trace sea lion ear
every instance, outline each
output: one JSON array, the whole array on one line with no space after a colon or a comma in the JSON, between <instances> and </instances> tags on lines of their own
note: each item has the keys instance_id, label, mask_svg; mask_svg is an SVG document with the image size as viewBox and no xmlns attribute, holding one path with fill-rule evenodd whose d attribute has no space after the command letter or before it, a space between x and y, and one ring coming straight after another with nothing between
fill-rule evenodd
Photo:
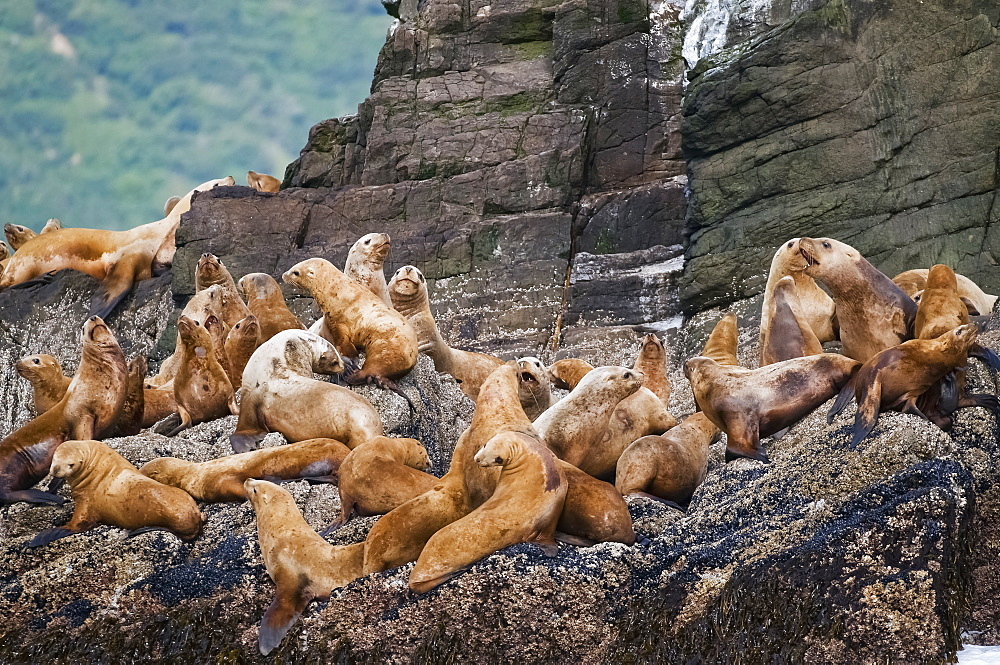
<instances>
[{"instance_id":1,"label":"sea lion ear","mask_svg":"<svg viewBox=\"0 0 1000 665\"><path fill-rule=\"evenodd\" d=\"M978 309L976 305L969 299L965 297L961 297L961 301L964 303L967 308L969 316L980 316L981 314Z\"/></svg>"}]
</instances>

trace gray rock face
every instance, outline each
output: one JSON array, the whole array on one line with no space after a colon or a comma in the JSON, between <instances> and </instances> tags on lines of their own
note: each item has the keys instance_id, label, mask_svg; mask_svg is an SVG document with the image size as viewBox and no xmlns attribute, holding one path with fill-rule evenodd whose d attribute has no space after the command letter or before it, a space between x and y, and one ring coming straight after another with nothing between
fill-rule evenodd
<instances>
[{"instance_id":1,"label":"gray rock face","mask_svg":"<svg viewBox=\"0 0 1000 665\"><path fill-rule=\"evenodd\" d=\"M801 14L776 29L705 59L694 69L684 102L683 134L691 193L682 301L688 310L722 304L758 293L764 286L769 257L783 240L801 235L835 237L852 245L890 276L910 268L946 262L994 294L1000 287L995 267L999 241L996 228L1000 134L995 103L1000 91L996 73L1000 58L996 27L1000 19L995 2L968 3L835 0Z\"/></svg>"}]
</instances>

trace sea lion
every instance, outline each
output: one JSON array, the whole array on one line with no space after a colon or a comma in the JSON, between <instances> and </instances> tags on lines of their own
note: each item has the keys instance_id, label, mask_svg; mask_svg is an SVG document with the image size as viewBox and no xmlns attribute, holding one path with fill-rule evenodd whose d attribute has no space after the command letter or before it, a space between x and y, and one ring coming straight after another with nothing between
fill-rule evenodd
<instances>
[{"instance_id":1,"label":"sea lion","mask_svg":"<svg viewBox=\"0 0 1000 665\"><path fill-rule=\"evenodd\" d=\"M205 191L217 185L234 185L232 177L204 183L185 195L163 219L124 231L110 231L95 229L71 228L38 236L26 242L10 260L0 279L0 290L28 281L50 272L71 268L90 275L102 283L91 303L90 314L105 318L129 292L135 283L161 273L171 264L175 250L175 234L181 215L189 210L191 197L197 191Z\"/></svg>"},{"instance_id":2,"label":"sea lion","mask_svg":"<svg viewBox=\"0 0 1000 665\"><path fill-rule=\"evenodd\" d=\"M664 434L641 437L627 447L618 460L615 485L623 496L642 496L682 507L689 503L694 491L703 481L707 472L709 446L719 430L704 413L698 411Z\"/></svg>"},{"instance_id":3,"label":"sea lion","mask_svg":"<svg viewBox=\"0 0 1000 665\"><path fill-rule=\"evenodd\" d=\"M475 401L478 397L480 386L493 371L505 363L500 358L487 354L451 348L441 336L431 312L425 278L415 266L404 266L395 272L388 286L393 307L405 317L417 335L419 352L429 355L434 363L436 371L449 374L455 378L464 394Z\"/></svg>"},{"instance_id":4,"label":"sea lion","mask_svg":"<svg viewBox=\"0 0 1000 665\"><path fill-rule=\"evenodd\" d=\"M164 216L168 216L173 209L181 199L181 197L176 195L170 197L165 201L163 209Z\"/></svg>"},{"instance_id":5,"label":"sea lion","mask_svg":"<svg viewBox=\"0 0 1000 665\"><path fill-rule=\"evenodd\" d=\"M348 384L355 385L370 382L401 392L393 381L408 374L417 361L417 339L414 330L400 313L387 306L375 295L346 276L325 259L313 258L297 264L283 274L283 281L309 290L324 313L324 318L335 339L334 344L342 356L356 358L362 350L365 354L364 366L346 378Z\"/></svg>"},{"instance_id":6,"label":"sea lion","mask_svg":"<svg viewBox=\"0 0 1000 665\"><path fill-rule=\"evenodd\" d=\"M575 466L596 477L610 481L614 481L616 465L622 452L637 439L645 436L663 434L679 423L659 397L646 387L640 387L636 392L623 399L615 406L601 432L597 443L580 463Z\"/></svg>"},{"instance_id":7,"label":"sea lion","mask_svg":"<svg viewBox=\"0 0 1000 665\"><path fill-rule=\"evenodd\" d=\"M959 297L965 299L970 308L969 312L970 316L989 315L992 311L997 299L996 295L986 294L977 284L967 277L956 273L957 289ZM909 297L914 298L918 293L926 288L929 271L928 269L915 269L906 271L895 276L892 281L904 291Z\"/></svg>"},{"instance_id":8,"label":"sea lion","mask_svg":"<svg viewBox=\"0 0 1000 665\"><path fill-rule=\"evenodd\" d=\"M99 317L91 317L83 325L81 362L63 397L57 404L0 441L0 505L18 502L61 504L65 500L52 493L29 489L47 475L52 457L58 446L68 439L89 439L104 435L118 420L124 403L127 372L124 356L113 333Z\"/></svg>"},{"instance_id":9,"label":"sea lion","mask_svg":"<svg viewBox=\"0 0 1000 665\"><path fill-rule=\"evenodd\" d=\"M6 266L6 262L11 257L11 253L8 247L4 242L0 242L0 264L4 269Z\"/></svg>"},{"instance_id":10,"label":"sea lion","mask_svg":"<svg viewBox=\"0 0 1000 665\"><path fill-rule=\"evenodd\" d=\"M258 173L250 169L247 174L247 182L249 187L261 192L275 193L279 192L281 184L280 180L270 175Z\"/></svg>"},{"instance_id":11,"label":"sea lion","mask_svg":"<svg viewBox=\"0 0 1000 665\"><path fill-rule=\"evenodd\" d=\"M520 432L502 432L491 439L475 456L475 462L484 467L497 466L502 468L494 491L488 500L467 515L436 532L423 548L409 577L409 589L422 593L431 590L484 557L509 545L526 542L539 544L549 555L558 551L553 536L566 497L567 483L553 454L533 436Z\"/></svg>"},{"instance_id":12,"label":"sea lion","mask_svg":"<svg viewBox=\"0 0 1000 665\"><path fill-rule=\"evenodd\" d=\"M934 339L958 327L970 322L969 308L959 295L956 275L951 268L942 264L937 264L928 271L925 287L922 291L914 322L914 337L920 339Z\"/></svg>"},{"instance_id":13,"label":"sea lion","mask_svg":"<svg viewBox=\"0 0 1000 665\"><path fill-rule=\"evenodd\" d=\"M899 287L862 257L856 249L839 241L828 238L800 238L799 251L807 263L806 273L822 282L833 295L844 354L863 363L879 352L907 340L916 314L916 305Z\"/></svg>"},{"instance_id":14,"label":"sea lion","mask_svg":"<svg viewBox=\"0 0 1000 665\"><path fill-rule=\"evenodd\" d=\"M213 315L207 318L203 325L208 332L212 347L215 351L216 358L224 371L235 391L238 385L232 384L232 371L228 356L225 351L225 346L228 330L224 323L217 317Z\"/></svg>"},{"instance_id":15,"label":"sea lion","mask_svg":"<svg viewBox=\"0 0 1000 665\"><path fill-rule=\"evenodd\" d=\"M738 345L738 328L736 315L728 311L713 329L703 348L701 356L712 359L720 365L739 367L739 362L737 357Z\"/></svg>"},{"instance_id":16,"label":"sea lion","mask_svg":"<svg viewBox=\"0 0 1000 665\"><path fill-rule=\"evenodd\" d=\"M65 375L60 364L57 359L50 355L44 354L24 356L14 366L19 375L30 382L33 392L33 407L35 415L39 415L50 409L64 397L72 378Z\"/></svg>"},{"instance_id":17,"label":"sea lion","mask_svg":"<svg viewBox=\"0 0 1000 665\"><path fill-rule=\"evenodd\" d=\"M964 324L934 339L916 339L907 341L878 353L865 363L850 382L843 387L828 415L829 422L854 398L858 404L851 444L852 449L871 433L881 410L896 410L930 420L917 406L917 400L945 375L966 364L969 350L977 341L977 328L971 324ZM967 395L958 402L957 408L979 406L1000 411L1000 400L994 395Z\"/></svg>"},{"instance_id":18,"label":"sea lion","mask_svg":"<svg viewBox=\"0 0 1000 665\"><path fill-rule=\"evenodd\" d=\"M275 597L265 613L260 626L259 647L262 654L266 655L277 646L310 602L314 599L325 600L332 590L344 586L361 576L365 545L361 543L344 546L332 546L322 539L304 519L291 495L278 485L263 480L247 479L244 484L246 493L255 512L261 553L266 569L276 588Z\"/></svg>"},{"instance_id":19,"label":"sea lion","mask_svg":"<svg viewBox=\"0 0 1000 665\"><path fill-rule=\"evenodd\" d=\"M547 368L538 358L528 356L517 360L519 371L519 397L523 408L529 420L534 420L552 404L551 385Z\"/></svg>"},{"instance_id":20,"label":"sea lion","mask_svg":"<svg viewBox=\"0 0 1000 665\"><path fill-rule=\"evenodd\" d=\"M425 472L430 464L426 449L416 439L377 437L353 449L340 466L338 485L342 510L340 519L331 524L327 529L336 529L351 519L352 515L368 516L385 514L413 498L429 490L438 483L439 479Z\"/></svg>"},{"instance_id":21,"label":"sea lion","mask_svg":"<svg viewBox=\"0 0 1000 665\"><path fill-rule=\"evenodd\" d=\"M174 436L181 431L195 424L222 417L229 414L238 412L233 387L216 354L224 353L224 349L216 349L212 342L209 331L197 322L183 315L178 320L178 336L181 347L181 356L173 386L174 395L180 422L167 436ZM207 323L211 326L216 317L212 316Z\"/></svg>"},{"instance_id":22,"label":"sea lion","mask_svg":"<svg viewBox=\"0 0 1000 665\"><path fill-rule=\"evenodd\" d=\"M778 281L773 290L772 316L769 321L768 330L762 330L761 337L765 344L761 352L760 366L768 365L788 359L823 353L823 348L821 342L805 319L800 302L797 296L795 282L790 276L786 276Z\"/></svg>"},{"instance_id":23,"label":"sea lion","mask_svg":"<svg viewBox=\"0 0 1000 665\"><path fill-rule=\"evenodd\" d=\"M139 433L142 428L145 404L144 383L147 366L146 357L139 355L127 364L127 377L125 391L125 397L119 417L109 435L118 437L131 436Z\"/></svg>"},{"instance_id":24,"label":"sea lion","mask_svg":"<svg viewBox=\"0 0 1000 665\"><path fill-rule=\"evenodd\" d=\"M223 457L197 463L171 457L155 458L141 467L140 472L158 482L182 489L199 501L214 503L219 502L238 502L246 500L244 481L251 478L278 480L310 479L314 481L333 482L337 480L339 470L350 449L334 439L320 438Z\"/></svg>"},{"instance_id":25,"label":"sea lion","mask_svg":"<svg viewBox=\"0 0 1000 665\"><path fill-rule=\"evenodd\" d=\"M238 288L247 297L247 306L250 311L258 320L260 329L260 343L265 342L279 332L289 329L304 329L302 323L288 308L279 286L272 276L263 273L251 273L243 276L239 281Z\"/></svg>"},{"instance_id":26,"label":"sea lion","mask_svg":"<svg viewBox=\"0 0 1000 665\"><path fill-rule=\"evenodd\" d=\"M390 235L383 233L369 233L357 240L349 251L344 270L345 275L377 296L387 307L393 307L384 273L384 262L391 248Z\"/></svg>"},{"instance_id":27,"label":"sea lion","mask_svg":"<svg viewBox=\"0 0 1000 665\"><path fill-rule=\"evenodd\" d=\"M859 362L838 354L823 353L784 361L755 369L721 365L711 358L700 356L684 362L684 373L690 382L697 405L714 424L727 434L727 462L740 456L767 462L768 458L760 444L760 439L789 428L841 389L860 366Z\"/></svg>"},{"instance_id":28,"label":"sea lion","mask_svg":"<svg viewBox=\"0 0 1000 665\"><path fill-rule=\"evenodd\" d=\"M144 384L143 399L143 412L141 424L141 428L149 428L164 418L177 413L177 404L175 399L172 384L169 389L161 388L151 388Z\"/></svg>"},{"instance_id":29,"label":"sea lion","mask_svg":"<svg viewBox=\"0 0 1000 665\"><path fill-rule=\"evenodd\" d=\"M39 547L70 535L87 531L100 523L130 530L132 535L154 530L168 530L187 542L199 536L204 519L192 497L182 490L159 483L143 475L123 457L105 444L95 440L67 441L55 451L51 466L52 477L65 479L72 489L74 512L70 520L62 526L41 531L29 542L29 547Z\"/></svg>"},{"instance_id":30,"label":"sea lion","mask_svg":"<svg viewBox=\"0 0 1000 665\"><path fill-rule=\"evenodd\" d=\"M39 235L39 234L27 227L20 225L8 223L4 225L4 232L8 243L15 252L21 248L25 243Z\"/></svg>"},{"instance_id":31,"label":"sea lion","mask_svg":"<svg viewBox=\"0 0 1000 665\"><path fill-rule=\"evenodd\" d=\"M224 350L229 363L228 374L232 385L236 388L242 386L242 374L249 359L258 346L260 335L260 328L256 316L250 315L240 321L231 329L224 342Z\"/></svg>"},{"instance_id":32,"label":"sea lion","mask_svg":"<svg viewBox=\"0 0 1000 665\"><path fill-rule=\"evenodd\" d=\"M570 394L549 408L534 421L534 427L544 444L555 453L557 457L585 471L587 466L588 458L598 454L605 444L604 435L615 408L626 398L635 393L641 388L643 376L640 372L626 367L607 366L596 368L587 374ZM660 406L658 398L647 391Z\"/></svg>"},{"instance_id":33,"label":"sea lion","mask_svg":"<svg viewBox=\"0 0 1000 665\"><path fill-rule=\"evenodd\" d=\"M312 373L333 374L343 371L343 363L335 347L326 340L302 330L287 330L279 333L263 344L253 353L243 372L241 405L236 429L230 440L235 452L247 452L269 431L278 431L291 442L317 438L333 438L343 442L352 449L384 433L382 423L377 412L364 397L345 388L314 379Z\"/></svg>"},{"instance_id":34,"label":"sea lion","mask_svg":"<svg viewBox=\"0 0 1000 665\"><path fill-rule=\"evenodd\" d=\"M63 229L61 221L57 218L50 218L43 227L40 232L40 234L48 233L59 230Z\"/></svg>"},{"instance_id":35,"label":"sea lion","mask_svg":"<svg viewBox=\"0 0 1000 665\"><path fill-rule=\"evenodd\" d=\"M667 354L662 342L655 334L650 333L644 336L640 348L639 353L632 367L644 375L643 386L651 391L660 399L664 406L668 404L671 392L671 385L669 379L669 369L667 363Z\"/></svg>"},{"instance_id":36,"label":"sea lion","mask_svg":"<svg viewBox=\"0 0 1000 665\"><path fill-rule=\"evenodd\" d=\"M594 369L592 365L580 359L574 358L568 358L557 361L549 366L549 372L553 379L552 385L557 388L565 390L573 390L579 383L585 375Z\"/></svg>"},{"instance_id":37,"label":"sea lion","mask_svg":"<svg viewBox=\"0 0 1000 665\"><path fill-rule=\"evenodd\" d=\"M225 333L229 331L236 323L250 315L250 311L239 295L236 284L228 270L216 256L210 253L204 253L199 259L195 272L196 292L201 291L217 285L221 290L218 305L217 315L225 325Z\"/></svg>"},{"instance_id":38,"label":"sea lion","mask_svg":"<svg viewBox=\"0 0 1000 665\"><path fill-rule=\"evenodd\" d=\"M795 282L795 291L799 299L800 315L821 343L838 339L835 302L806 271L807 262L800 251L801 238L794 238L780 245L772 258L762 304L759 346L762 355L768 344L767 334L771 326L770 321L774 313L774 291L779 281L785 277L789 277Z\"/></svg>"},{"instance_id":39,"label":"sea lion","mask_svg":"<svg viewBox=\"0 0 1000 665\"><path fill-rule=\"evenodd\" d=\"M225 297L225 288L220 285L213 285L196 293L185 306L181 314L204 327L210 316L214 316L222 323ZM154 377L150 377L146 383L147 387L162 388L171 388L181 360L182 352L182 345L178 336L174 352L161 363L159 371Z\"/></svg>"}]
</instances>

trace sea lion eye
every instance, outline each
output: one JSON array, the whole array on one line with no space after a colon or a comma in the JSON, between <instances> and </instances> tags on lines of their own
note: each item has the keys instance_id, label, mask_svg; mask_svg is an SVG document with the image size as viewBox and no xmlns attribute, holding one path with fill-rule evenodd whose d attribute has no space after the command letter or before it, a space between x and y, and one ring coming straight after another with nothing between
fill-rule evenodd
<instances>
[{"instance_id":1,"label":"sea lion eye","mask_svg":"<svg viewBox=\"0 0 1000 665\"><path fill-rule=\"evenodd\" d=\"M365 243L366 245L370 244L370 239L366 240L365 239Z\"/></svg>"},{"instance_id":2,"label":"sea lion eye","mask_svg":"<svg viewBox=\"0 0 1000 665\"><path fill-rule=\"evenodd\" d=\"M36 358L36 359L33 360L34 364L40 364L40 360Z\"/></svg>"},{"instance_id":3,"label":"sea lion eye","mask_svg":"<svg viewBox=\"0 0 1000 665\"><path fill-rule=\"evenodd\" d=\"M825 241L822 243L824 248L828 249L831 248L831 244L828 242Z\"/></svg>"},{"instance_id":4,"label":"sea lion eye","mask_svg":"<svg viewBox=\"0 0 1000 665\"><path fill-rule=\"evenodd\" d=\"M794 243L793 242L789 242L787 246L788 248L792 248Z\"/></svg>"},{"instance_id":5,"label":"sea lion eye","mask_svg":"<svg viewBox=\"0 0 1000 665\"><path fill-rule=\"evenodd\" d=\"M299 271L293 271L293 276L300 276L300 275Z\"/></svg>"},{"instance_id":6,"label":"sea lion eye","mask_svg":"<svg viewBox=\"0 0 1000 665\"><path fill-rule=\"evenodd\" d=\"M625 372L624 374L624 378L627 379L631 379L633 375L632 374L631 372Z\"/></svg>"}]
</instances>

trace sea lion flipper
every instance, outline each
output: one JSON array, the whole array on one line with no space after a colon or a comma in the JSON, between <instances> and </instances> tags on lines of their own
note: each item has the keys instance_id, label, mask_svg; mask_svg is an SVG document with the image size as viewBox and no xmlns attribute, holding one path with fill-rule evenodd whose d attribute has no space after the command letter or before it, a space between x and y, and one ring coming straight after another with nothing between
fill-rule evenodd
<instances>
[{"instance_id":1,"label":"sea lion flipper","mask_svg":"<svg viewBox=\"0 0 1000 665\"><path fill-rule=\"evenodd\" d=\"M22 502L31 503L53 505L63 505L66 500L62 497L52 493L33 489L27 489L4 492L0 490L0 505L8 503Z\"/></svg>"},{"instance_id":2,"label":"sea lion flipper","mask_svg":"<svg viewBox=\"0 0 1000 665\"><path fill-rule=\"evenodd\" d=\"M153 428L153 432L159 434L169 436L167 433L175 429L180 422L180 417L178 413L172 413L165 417L157 423Z\"/></svg>"},{"instance_id":3,"label":"sea lion flipper","mask_svg":"<svg viewBox=\"0 0 1000 665\"><path fill-rule=\"evenodd\" d=\"M262 655L266 655L279 645L291 627L298 619L311 598L306 595L304 591L297 589L291 593L283 592L279 587L274 599L266 611L261 622L259 632L259 648Z\"/></svg>"},{"instance_id":4,"label":"sea lion flipper","mask_svg":"<svg viewBox=\"0 0 1000 665\"><path fill-rule=\"evenodd\" d=\"M135 269L133 261L120 260L115 264L93 296L91 302L88 316L97 316L105 320L130 292L135 278Z\"/></svg>"},{"instance_id":5,"label":"sea lion flipper","mask_svg":"<svg viewBox=\"0 0 1000 665\"><path fill-rule=\"evenodd\" d=\"M267 434L265 432L255 433L241 433L237 432L230 436L230 442L234 453L242 453L257 449L257 443Z\"/></svg>"},{"instance_id":6,"label":"sea lion flipper","mask_svg":"<svg viewBox=\"0 0 1000 665\"><path fill-rule=\"evenodd\" d=\"M837 397L827 416L827 422L832 423L835 417L840 414L843 410L856 396L856 386L857 378L860 374L860 371L844 385Z\"/></svg>"},{"instance_id":7,"label":"sea lion flipper","mask_svg":"<svg viewBox=\"0 0 1000 665\"><path fill-rule=\"evenodd\" d=\"M59 539L72 535L77 532L61 527L46 529L40 532L28 543L27 547L34 548L44 546L49 544Z\"/></svg>"},{"instance_id":8,"label":"sea lion flipper","mask_svg":"<svg viewBox=\"0 0 1000 665\"><path fill-rule=\"evenodd\" d=\"M1000 370L1000 357L993 350L976 343L969 350L969 355L977 358L985 362L990 367L995 370Z\"/></svg>"},{"instance_id":9,"label":"sea lion flipper","mask_svg":"<svg viewBox=\"0 0 1000 665\"><path fill-rule=\"evenodd\" d=\"M556 541L582 547L588 547L596 544L597 541L559 531L554 531L554 538Z\"/></svg>"},{"instance_id":10,"label":"sea lion flipper","mask_svg":"<svg viewBox=\"0 0 1000 665\"><path fill-rule=\"evenodd\" d=\"M301 479L306 480L309 485L324 484L332 484L337 485L339 481L338 475L320 475L318 476L306 476Z\"/></svg>"},{"instance_id":11,"label":"sea lion flipper","mask_svg":"<svg viewBox=\"0 0 1000 665\"><path fill-rule=\"evenodd\" d=\"M940 379L939 384L940 395L939 400L939 408L943 414L949 415L955 412L959 406L959 398L958 389L955 371L953 370Z\"/></svg>"},{"instance_id":12,"label":"sea lion flipper","mask_svg":"<svg viewBox=\"0 0 1000 665\"><path fill-rule=\"evenodd\" d=\"M131 531L127 534L126 539L130 539L144 533L159 531L165 531L170 533L174 533L171 529L160 526L146 526Z\"/></svg>"},{"instance_id":13,"label":"sea lion flipper","mask_svg":"<svg viewBox=\"0 0 1000 665\"><path fill-rule=\"evenodd\" d=\"M877 421L880 409L881 399L881 372L876 369L870 383L859 379L857 397L858 407L850 447L853 449L872 432ZM868 371L867 376L873 373ZM863 376L859 372L858 377Z\"/></svg>"},{"instance_id":14,"label":"sea lion flipper","mask_svg":"<svg viewBox=\"0 0 1000 665\"><path fill-rule=\"evenodd\" d=\"M772 434L771 438L776 441L779 440L787 434L791 427L786 427Z\"/></svg>"}]
</instances>

